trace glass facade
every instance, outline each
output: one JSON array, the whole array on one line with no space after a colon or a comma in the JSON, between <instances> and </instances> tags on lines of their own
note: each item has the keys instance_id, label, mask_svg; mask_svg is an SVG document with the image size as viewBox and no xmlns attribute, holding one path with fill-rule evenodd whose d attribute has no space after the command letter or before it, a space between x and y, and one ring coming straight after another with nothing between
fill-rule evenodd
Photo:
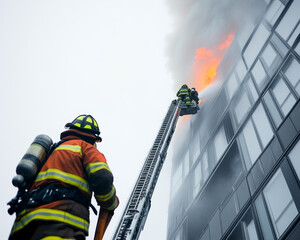
<instances>
[{"instance_id":1,"label":"glass facade","mask_svg":"<svg viewBox=\"0 0 300 240\"><path fill-rule=\"evenodd\" d=\"M199 113L188 119L190 133L186 137L186 145L176 149L173 155L173 165L171 177L171 189L168 219L168 229L167 240L280 240L284 239L293 240L299 239L300 225L300 120L300 13L300 0L273 0L264 2L264 13L243 23L228 51L234 51L236 57L227 64L221 64L219 68L230 66L231 71L222 79L223 84L213 99L205 100L201 103Z\"/></svg>"}]
</instances>

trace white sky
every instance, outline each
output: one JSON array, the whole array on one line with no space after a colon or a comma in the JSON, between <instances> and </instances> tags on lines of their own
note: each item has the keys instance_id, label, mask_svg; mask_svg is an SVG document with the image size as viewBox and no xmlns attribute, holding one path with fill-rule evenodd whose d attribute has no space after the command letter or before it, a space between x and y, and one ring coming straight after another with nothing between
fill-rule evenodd
<instances>
[{"instance_id":1,"label":"white sky","mask_svg":"<svg viewBox=\"0 0 300 240\"><path fill-rule=\"evenodd\" d=\"M95 117L99 124L103 139L102 143L98 145L98 149L105 154L109 165L115 177L115 184L121 203L115 214L104 239L111 239L140 170L154 140L169 106L176 94L170 74L166 67L165 49L167 44L166 35L171 32L171 20L163 0L144 1L134 0L123 1L119 0L87 0L83 1L75 0L0 0L0 106L1 114L0 123L2 132L0 157L1 161L0 178L2 192L0 196L0 231L6 240L15 217L8 215L6 203L16 194L17 189L12 186L11 181L18 163L35 137L42 133L49 135L54 141L58 141L60 132L64 130L64 124L73 120L78 114L90 114ZM142 240L166 239L167 219L171 157L170 150L153 196L151 209L145 228L140 237ZM93 239L97 218L91 213L90 235L87 239Z\"/></svg>"}]
</instances>

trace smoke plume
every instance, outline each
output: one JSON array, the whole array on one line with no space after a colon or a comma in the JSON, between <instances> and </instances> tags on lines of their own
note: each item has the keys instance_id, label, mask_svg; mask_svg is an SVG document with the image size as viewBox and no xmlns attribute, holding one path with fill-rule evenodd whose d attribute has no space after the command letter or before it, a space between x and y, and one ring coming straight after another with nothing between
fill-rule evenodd
<instances>
[{"instance_id":1,"label":"smoke plume","mask_svg":"<svg viewBox=\"0 0 300 240\"><path fill-rule=\"evenodd\" d=\"M195 82L195 61L197 62L199 71L207 61L197 61L202 57L212 60L212 54L218 55L212 64L219 64L227 49L234 37L238 28L250 6L255 0L203 0L166 0L174 20L174 32L169 36L167 53L168 57L168 64L175 81L174 87L177 89L184 83L192 84L198 86ZM216 54L216 49L223 54L220 55ZM205 83L200 90L206 87ZM211 68L211 72L215 70Z\"/></svg>"}]
</instances>

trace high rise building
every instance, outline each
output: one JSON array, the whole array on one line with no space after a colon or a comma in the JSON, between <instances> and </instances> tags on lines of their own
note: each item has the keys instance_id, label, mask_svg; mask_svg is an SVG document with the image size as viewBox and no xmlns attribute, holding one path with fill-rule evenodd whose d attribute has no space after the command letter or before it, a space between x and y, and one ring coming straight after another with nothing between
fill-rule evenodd
<instances>
[{"instance_id":1,"label":"high rise building","mask_svg":"<svg viewBox=\"0 0 300 240\"><path fill-rule=\"evenodd\" d=\"M204 100L197 115L189 118L185 127L187 134L174 142L179 146L173 154L167 240L273 240L277 239L300 240L300 84L300 0L261 0L264 4L255 14L251 13L240 26L231 45L218 68L218 81L222 81L222 87L211 97Z\"/></svg>"}]
</instances>

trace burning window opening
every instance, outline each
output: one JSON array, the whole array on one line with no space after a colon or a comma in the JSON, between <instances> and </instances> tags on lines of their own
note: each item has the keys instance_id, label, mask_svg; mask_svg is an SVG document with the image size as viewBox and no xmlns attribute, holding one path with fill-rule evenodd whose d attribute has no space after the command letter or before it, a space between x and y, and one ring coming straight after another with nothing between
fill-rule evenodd
<instances>
[{"instance_id":1,"label":"burning window opening","mask_svg":"<svg viewBox=\"0 0 300 240\"><path fill-rule=\"evenodd\" d=\"M204 47L201 47L197 49L194 57L194 61L192 69L193 73L192 85L196 88L199 93L207 87L213 82L215 77L217 73L217 69L219 65L227 50L234 38L234 34L230 33L227 37L225 41L218 46L208 49Z\"/></svg>"}]
</instances>

